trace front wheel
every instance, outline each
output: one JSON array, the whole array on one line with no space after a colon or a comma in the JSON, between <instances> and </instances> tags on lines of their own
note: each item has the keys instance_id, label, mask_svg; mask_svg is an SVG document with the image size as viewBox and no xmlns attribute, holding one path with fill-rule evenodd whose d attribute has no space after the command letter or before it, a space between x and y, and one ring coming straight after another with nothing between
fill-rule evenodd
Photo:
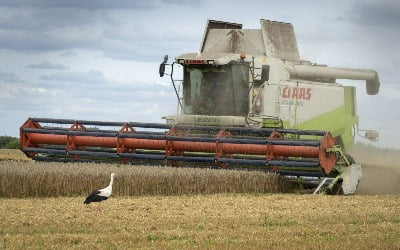
<instances>
[{"instance_id":1,"label":"front wheel","mask_svg":"<svg viewBox=\"0 0 400 250\"><path fill-rule=\"evenodd\" d=\"M355 162L354 158L350 155L346 153L344 154L347 160L349 161L350 165L353 164L355 164Z\"/></svg>"}]
</instances>

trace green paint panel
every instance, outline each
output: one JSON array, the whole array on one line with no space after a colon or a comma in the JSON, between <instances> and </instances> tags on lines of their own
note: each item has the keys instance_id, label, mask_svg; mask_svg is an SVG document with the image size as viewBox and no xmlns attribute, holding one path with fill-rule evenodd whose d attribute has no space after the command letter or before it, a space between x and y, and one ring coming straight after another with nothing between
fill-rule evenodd
<instances>
[{"instance_id":1,"label":"green paint panel","mask_svg":"<svg viewBox=\"0 0 400 250\"><path fill-rule=\"evenodd\" d=\"M355 87L344 87L344 106L331 110L323 114L306 121L295 126L291 127L289 121L276 122L276 120L264 119L264 127L275 128L280 125L288 129L313 130L323 130L328 131L336 138L341 138L336 142L343 145L345 151L349 146L353 144L354 140L353 135L353 129L354 125L358 124L358 118L356 114L355 97ZM304 139L316 139L309 137L304 137Z\"/></svg>"},{"instance_id":2,"label":"green paint panel","mask_svg":"<svg viewBox=\"0 0 400 250\"><path fill-rule=\"evenodd\" d=\"M356 115L356 108L354 102L355 91L354 87L344 87L344 101L345 105L338 108L332 110L322 115L313 118L292 128L299 129L309 129L324 130L328 131L336 138L340 137L342 145L345 150L354 143L353 132L353 128L358 122L358 118Z\"/></svg>"}]
</instances>

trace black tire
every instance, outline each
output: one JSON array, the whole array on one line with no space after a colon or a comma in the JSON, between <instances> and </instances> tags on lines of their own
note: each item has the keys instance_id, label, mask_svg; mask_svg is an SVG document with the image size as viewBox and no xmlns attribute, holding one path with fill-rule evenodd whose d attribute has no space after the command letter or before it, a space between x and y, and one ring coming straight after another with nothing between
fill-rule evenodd
<instances>
[{"instance_id":1,"label":"black tire","mask_svg":"<svg viewBox=\"0 0 400 250\"><path fill-rule=\"evenodd\" d=\"M342 186L343 181L344 180L340 179L338 181L331 190L328 191L327 194L332 195L343 195L343 191Z\"/></svg>"},{"instance_id":2,"label":"black tire","mask_svg":"<svg viewBox=\"0 0 400 250\"><path fill-rule=\"evenodd\" d=\"M348 160L350 164L355 164L355 162L354 158L350 155L345 153L346 154L344 154L347 159Z\"/></svg>"}]
</instances>

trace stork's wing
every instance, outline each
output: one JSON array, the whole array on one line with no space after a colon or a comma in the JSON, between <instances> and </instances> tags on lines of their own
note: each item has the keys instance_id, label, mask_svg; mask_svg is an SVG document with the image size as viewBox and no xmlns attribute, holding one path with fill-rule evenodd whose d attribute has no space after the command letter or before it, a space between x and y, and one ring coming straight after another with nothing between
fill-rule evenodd
<instances>
[{"instance_id":1,"label":"stork's wing","mask_svg":"<svg viewBox=\"0 0 400 250\"><path fill-rule=\"evenodd\" d=\"M88 198L95 195L98 195L102 192L100 190L96 190L92 192L87 198Z\"/></svg>"},{"instance_id":2,"label":"stork's wing","mask_svg":"<svg viewBox=\"0 0 400 250\"><path fill-rule=\"evenodd\" d=\"M84 204L88 204L92 202L99 202L99 201L107 199L109 197L104 197L100 196L100 190L97 190L93 192L85 199Z\"/></svg>"},{"instance_id":3,"label":"stork's wing","mask_svg":"<svg viewBox=\"0 0 400 250\"><path fill-rule=\"evenodd\" d=\"M112 192L112 190L110 186L107 187L99 190L98 191L99 193L97 195L103 196L108 198L111 194Z\"/></svg>"}]
</instances>

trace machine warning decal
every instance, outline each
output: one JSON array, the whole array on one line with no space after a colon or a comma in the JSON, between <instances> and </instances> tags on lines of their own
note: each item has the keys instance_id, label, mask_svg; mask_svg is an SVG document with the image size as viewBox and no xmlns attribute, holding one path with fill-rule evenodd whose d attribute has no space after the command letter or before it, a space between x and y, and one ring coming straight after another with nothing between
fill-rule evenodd
<instances>
[{"instance_id":1,"label":"machine warning decal","mask_svg":"<svg viewBox=\"0 0 400 250\"><path fill-rule=\"evenodd\" d=\"M289 87L287 86L282 89L281 97L284 98L289 99L306 100L310 100L311 98L311 88L295 87Z\"/></svg>"}]
</instances>

